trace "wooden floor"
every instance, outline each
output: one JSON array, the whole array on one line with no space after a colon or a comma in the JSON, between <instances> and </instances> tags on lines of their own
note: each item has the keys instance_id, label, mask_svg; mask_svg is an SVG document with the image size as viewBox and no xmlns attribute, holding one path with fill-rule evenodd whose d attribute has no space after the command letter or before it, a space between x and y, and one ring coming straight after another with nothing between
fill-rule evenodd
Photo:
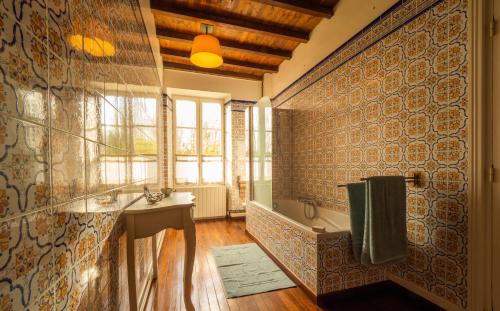
<instances>
[{"instance_id":1,"label":"wooden floor","mask_svg":"<svg viewBox=\"0 0 500 311\"><path fill-rule=\"evenodd\" d=\"M192 297L194 305L197 311L206 310L268 311L275 310L327 310L317 307L302 290L297 287L237 298L225 299L223 285L216 269L214 258L208 250L213 247L253 242L251 238L245 233L245 221L235 221L223 220L197 223L196 228L197 241L194 272L193 277L193 290ZM147 304L146 310L151 311L177 310L178 311L185 310L183 301L182 278L184 254L183 232L168 229L163 243L158 264L158 280L154 282ZM416 311L440 309L416 296L399 290L391 291L381 291L374 295L357 295L351 299L343 301L334 300L328 310L342 311L351 310L356 311L371 310L407 310Z\"/></svg>"},{"instance_id":2,"label":"wooden floor","mask_svg":"<svg viewBox=\"0 0 500 311\"><path fill-rule=\"evenodd\" d=\"M193 290L192 299L196 310L239 310L243 311L250 310L322 310L313 303L299 287L292 288L238 298L225 299L223 285L217 271L213 257L209 251L210 247L247 243L253 241L245 232L245 221L223 221L197 222L196 227L197 243L193 279ZM169 230L165 237L158 264L158 280L153 285L146 310L184 310L184 304L182 300L182 277L184 254L184 243L182 231Z\"/></svg>"}]
</instances>

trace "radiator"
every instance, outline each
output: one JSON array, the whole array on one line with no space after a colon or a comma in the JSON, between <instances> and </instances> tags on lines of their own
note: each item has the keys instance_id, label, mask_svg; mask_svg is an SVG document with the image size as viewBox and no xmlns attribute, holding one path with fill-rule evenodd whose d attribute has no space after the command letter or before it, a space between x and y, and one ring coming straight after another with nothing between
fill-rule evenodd
<instances>
[{"instance_id":1,"label":"radiator","mask_svg":"<svg viewBox=\"0 0 500 311\"><path fill-rule=\"evenodd\" d=\"M192 192L196 198L195 202L194 215L194 219L201 219L220 218L226 216L226 187L217 185L218 186L207 186L185 187L177 187L175 191L184 192Z\"/></svg>"}]
</instances>

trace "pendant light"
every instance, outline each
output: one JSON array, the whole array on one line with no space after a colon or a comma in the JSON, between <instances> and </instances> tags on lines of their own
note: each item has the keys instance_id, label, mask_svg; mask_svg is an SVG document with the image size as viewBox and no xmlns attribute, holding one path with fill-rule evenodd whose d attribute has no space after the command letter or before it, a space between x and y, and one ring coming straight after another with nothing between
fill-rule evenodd
<instances>
[{"instance_id":1,"label":"pendant light","mask_svg":"<svg viewBox=\"0 0 500 311\"><path fill-rule=\"evenodd\" d=\"M203 34L198 35L194 38L191 52L190 61L195 65L199 67L206 68L217 68L223 64L222 52L219 41L217 38L210 34L213 30L213 26L205 24L202 24L201 27Z\"/></svg>"}]
</instances>

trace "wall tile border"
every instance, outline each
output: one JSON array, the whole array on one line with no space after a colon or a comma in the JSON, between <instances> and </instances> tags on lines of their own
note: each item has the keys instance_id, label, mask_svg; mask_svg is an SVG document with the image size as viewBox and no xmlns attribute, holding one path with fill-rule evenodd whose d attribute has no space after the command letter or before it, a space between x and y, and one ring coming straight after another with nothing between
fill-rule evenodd
<instances>
[{"instance_id":1,"label":"wall tile border","mask_svg":"<svg viewBox=\"0 0 500 311\"><path fill-rule=\"evenodd\" d=\"M390 34L402 26L413 20L428 9L436 5L443 0L420 0L416 1L408 0L403 0L390 8L377 19L371 23L305 73L278 94L272 100L272 107L277 107L283 104L350 60Z\"/></svg>"}]
</instances>

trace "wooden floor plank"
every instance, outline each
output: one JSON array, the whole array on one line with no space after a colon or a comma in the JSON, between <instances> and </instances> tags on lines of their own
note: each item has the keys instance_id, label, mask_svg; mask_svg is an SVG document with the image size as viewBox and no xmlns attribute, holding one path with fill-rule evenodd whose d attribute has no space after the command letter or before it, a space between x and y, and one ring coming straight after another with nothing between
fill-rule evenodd
<instances>
[{"instance_id":1,"label":"wooden floor plank","mask_svg":"<svg viewBox=\"0 0 500 311\"><path fill-rule=\"evenodd\" d=\"M214 259L209 248L254 242L245 232L245 222L241 220L221 220L196 223L197 242L193 280L192 300L196 310L225 311L278 311L326 310L319 307L311 300L303 290L297 287L230 299L225 298L223 283L218 273ZM152 289L147 302L147 311L159 311L172 310L181 311L185 310L183 299L183 280L184 240L182 231L168 229L166 233L158 261L158 279L153 282ZM338 311L390 310L407 311L440 310L414 300L415 295L402 295L400 291L380 293L361 299L357 296L352 300L340 301L336 300L331 302L335 307L330 310Z\"/></svg>"},{"instance_id":2,"label":"wooden floor plank","mask_svg":"<svg viewBox=\"0 0 500 311\"><path fill-rule=\"evenodd\" d=\"M210 248L215 247L254 242L245 232L245 224L243 220L230 221L222 220L196 223L197 242L193 280L193 290L192 297L196 310L225 311L266 311L283 310L284 305L294 310L304 310L299 306L292 305L300 303L306 306L314 306L304 292L297 288L291 293L288 289L231 299L225 299L223 283L218 273L214 259L210 252ZM184 310L182 280L184 253L184 243L183 232L169 229L166 233L164 241L160 251L160 256L158 264L158 280L153 283L152 291L147 304L147 310L173 310L180 311ZM290 295L300 296L293 300ZM280 296L279 292L284 292L284 296Z\"/></svg>"}]
</instances>

